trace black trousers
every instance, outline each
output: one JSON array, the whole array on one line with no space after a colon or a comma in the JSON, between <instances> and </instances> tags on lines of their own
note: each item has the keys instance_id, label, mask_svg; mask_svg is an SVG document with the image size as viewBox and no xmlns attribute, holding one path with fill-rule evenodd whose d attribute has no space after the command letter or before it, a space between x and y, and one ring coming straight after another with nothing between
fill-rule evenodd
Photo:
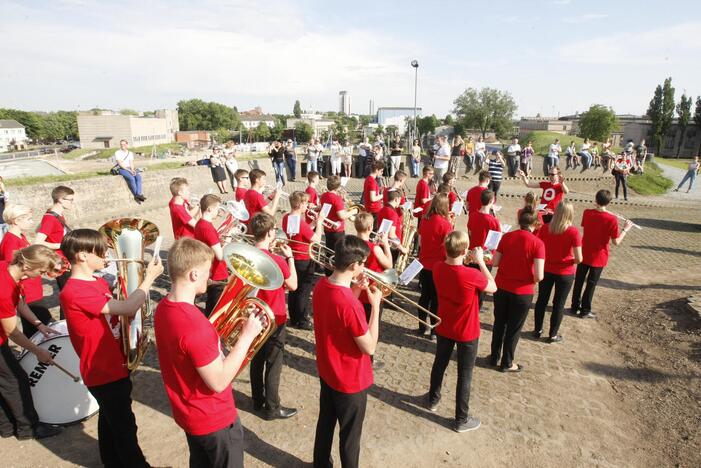
<instances>
[{"instance_id":1,"label":"black trousers","mask_svg":"<svg viewBox=\"0 0 701 468\"><path fill-rule=\"evenodd\" d=\"M217 303L226 285L225 283L220 283L218 282L207 285L205 308L205 316L209 318Z\"/></svg>"},{"instance_id":2,"label":"black trousers","mask_svg":"<svg viewBox=\"0 0 701 468\"><path fill-rule=\"evenodd\" d=\"M0 435L10 435L14 433L18 436L32 436L33 428L38 423L38 417L34 407L28 379L26 374L19 363L7 342L0 347L0 398L2 402L2 410L0 410Z\"/></svg>"},{"instance_id":3,"label":"black trousers","mask_svg":"<svg viewBox=\"0 0 701 468\"><path fill-rule=\"evenodd\" d=\"M265 408L269 411L280 409L279 386L283 362L283 354L286 337L286 326L284 325L278 327L250 362L250 374L252 397L255 407L262 407L265 403Z\"/></svg>"},{"instance_id":4,"label":"black trousers","mask_svg":"<svg viewBox=\"0 0 701 468\"><path fill-rule=\"evenodd\" d=\"M53 320L49 310L42 304L41 301L36 301L28 305L28 306L40 321L45 325L49 324ZM20 321L21 319L23 334L30 339L38 331L37 327L20 315Z\"/></svg>"},{"instance_id":5,"label":"black trousers","mask_svg":"<svg viewBox=\"0 0 701 468\"><path fill-rule=\"evenodd\" d=\"M516 155L513 156L507 155L506 159L508 172L508 177L515 177L517 172L519 168L520 161L520 157Z\"/></svg>"},{"instance_id":6,"label":"black trousers","mask_svg":"<svg viewBox=\"0 0 701 468\"><path fill-rule=\"evenodd\" d=\"M341 237L346 234L343 232L325 232L325 246L334 252L336 243ZM330 276L333 271L329 269L325 269L325 275Z\"/></svg>"},{"instance_id":7,"label":"black trousers","mask_svg":"<svg viewBox=\"0 0 701 468\"><path fill-rule=\"evenodd\" d=\"M513 361L517 344L519 339L519 335L527 316L532 300L533 294L528 294L520 295L498 289L494 295L494 320L491 347L491 359L492 363L496 363L502 355L501 364L501 368L509 368L513 365Z\"/></svg>"},{"instance_id":8,"label":"black trousers","mask_svg":"<svg viewBox=\"0 0 701 468\"><path fill-rule=\"evenodd\" d=\"M308 305L311 293L315 284L315 277L314 273L316 264L310 260L295 260L295 269L297 273L298 281L298 286L296 290L288 292L288 305L291 324L298 324L309 321Z\"/></svg>"},{"instance_id":9,"label":"black trousers","mask_svg":"<svg viewBox=\"0 0 701 468\"><path fill-rule=\"evenodd\" d=\"M438 303L437 291L436 291L431 270L422 269L419 274L419 280L421 288L421 292L419 300L419 305L435 314L437 313ZM417 312L419 319L426 321L429 315L419 309ZM419 324L419 332L425 332L426 328L425 324ZM435 324L436 320L432 317L430 324Z\"/></svg>"},{"instance_id":10,"label":"black trousers","mask_svg":"<svg viewBox=\"0 0 701 468\"><path fill-rule=\"evenodd\" d=\"M615 197L618 198L619 194L619 187L622 186L623 190L624 199L628 200L627 199L627 175L622 174L618 172L614 172L615 182L616 182L615 187Z\"/></svg>"},{"instance_id":11,"label":"black trousers","mask_svg":"<svg viewBox=\"0 0 701 468\"><path fill-rule=\"evenodd\" d=\"M313 456L313 464L314 468L333 466L331 452L336 425L337 421L340 429L339 438L339 445L342 468L354 468L359 466L360 443L367 402L367 389L356 393L342 393L333 389L320 379L321 387L319 401L319 414L317 422Z\"/></svg>"},{"instance_id":12,"label":"black trousers","mask_svg":"<svg viewBox=\"0 0 701 468\"><path fill-rule=\"evenodd\" d=\"M238 417L234 423L223 429L204 435L193 435L185 433L190 453L189 464L189 468L243 468L244 438L242 425Z\"/></svg>"},{"instance_id":13,"label":"black trousers","mask_svg":"<svg viewBox=\"0 0 701 468\"><path fill-rule=\"evenodd\" d=\"M548 337L553 337L557 336L563 318L565 302L570 291L574 280L574 275L561 275L545 272L543 280L539 284L539 292L535 307L535 331L540 332L542 331L546 308L553 288L555 289L553 301L553 306Z\"/></svg>"},{"instance_id":14,"label":"black trousers","mask_svg":"<svg viewBox=\"0 0 701 468\"><path fill-rule=\"evenodd\" d=\"M70 277L71 273L69 269L61 275L57 277L56 278L57 285L59 292L61 291L67 282ZM64 320L65 316L62 307L59 307L59 316L60 320Z\"/></svg>"},{"instance_id":15,"label":"black trousers","mask_svg":"<svg viewBox=\"0 0 701 468\"><path fill-rule=\"evenodd\" d=\"M495 201L496 199L501 185L501 181L496 181L492 180L488 185L489 189L493 191L495 196Z\"/></svg>"},{"instance_id":16,"label":"black trousers","mask_svg":"<svg viewBox=\"0 0 701 468\"><path fill-rule=\"evenodd\" d=\"M105 467L146 467L150 466L146 461L138 443L137 434L137 424L131 406L132 402L131 397L132 383L129 376L120 380L106 384L87 388L97 401L100 408L98 419L98 438L100 457Z\"/></svg>"},{"instance_id":17,"label":"black trousers","mask_svg":"<svg viewBox=\"0 0 701 468\"><path fill-rule=\"evenodd\" d=\"M478 291L478 297L480 310L482 306L484 301L484 297L486 293L483 291ZM467 265L471 268L481 271L479 265L472 263L471 263ZM486 266L489 272L493 271L492 270L492 265L488 265Z\"/></svg>"},{"instance_id":18,"label":"black trousers","mask_svg":"<svg viewBox=\"0 0 701 468\"><path fill-rule=\"evenodd\" d=\"M429 398L431 402L437 402L441 397L441 389L445 371L451 359L453 349L457 344L457 367L458 377L456 387L456 397L455 418L458 423L466 422L469 414L469 406L470 390L473 371L478 349L478 339L466 342L460 342L438 335L435 356L430 377L430 383Z\"/></svg>"},{"instance_id":19,"label":"black trousers","mask_svg":"<svg viewBox=\"0 0 701 468\"><path fill-rule=\"evenodd\" d=\"M579 311L584 315L592 311L592 303L595 289L603 271L603 267L594 267L581 263L577 267L574 284L571 306L573 314ZM586 287L582 296L582 290L586 280Z\"/></svg>"}]
</instances>

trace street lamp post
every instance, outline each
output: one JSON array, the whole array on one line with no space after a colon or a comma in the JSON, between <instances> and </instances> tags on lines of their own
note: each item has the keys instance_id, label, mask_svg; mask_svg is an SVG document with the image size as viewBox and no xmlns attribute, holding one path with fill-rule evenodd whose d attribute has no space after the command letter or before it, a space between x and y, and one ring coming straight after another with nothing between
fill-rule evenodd
<instances>
[{"instance_id":1,"label":"street lamp post","mask_svg":"<svg viewBox=\"0 0 701 468\"><path fill-rule=\"evenodd\" d=\"M419 64L417 60L412 60L411 65L415 70L415 84L414 105L413 134L413 138L412 140L417 138L417 80L418 70ZM413 145L413 140L412 143Z\"/></svg>"}]
</instances>

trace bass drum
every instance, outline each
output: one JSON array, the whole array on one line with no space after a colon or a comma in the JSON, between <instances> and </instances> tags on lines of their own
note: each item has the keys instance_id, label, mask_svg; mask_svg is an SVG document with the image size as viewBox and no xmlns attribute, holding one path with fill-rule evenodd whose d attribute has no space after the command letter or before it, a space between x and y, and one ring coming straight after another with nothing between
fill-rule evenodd
<instances>
[{"instance_id":1,"label":"bass drum","mask_svg":"<svg viewBox=\"0 0 701 468\"><path fill-rule=\"evenodd\" d=\"M64 425L79 422L95 414L99 409L99 405L82 381L76 382L55 366L40 363L34 354L24 351L19 360L20 365L27 374L34 403L40 421L47 424ZM55 361L72 374L79 376L79 359L69 339L65 319L48 325L62 334L46 338L40 333L33 334L31 341L52 354Z\"/></svg>"}]
</instances>

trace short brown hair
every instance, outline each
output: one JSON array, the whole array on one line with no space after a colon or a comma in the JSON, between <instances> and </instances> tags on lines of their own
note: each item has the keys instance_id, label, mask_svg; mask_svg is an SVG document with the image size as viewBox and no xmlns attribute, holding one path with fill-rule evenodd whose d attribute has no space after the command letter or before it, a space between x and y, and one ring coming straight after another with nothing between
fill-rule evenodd
<instances>
[{"instance_id":1,"label":"short brown hair","mask_svg":"<svg viewBox=\"0 0 701 468\"><path fill-rule=\"evenodd\" d=\"M72 195L75 193L74 190L69 187L65 186L57 186L52 190L51 195L53 203L57 203L63 198L68 195Z\"/></svg>"},{"instance_id":2,"label":"short brown hair","mask_svg":"<svg viewBox=\"0 0 701 468\"><path fill-rule=\"evenodd\" d=\"M442 177L442 182L447 183L451 180L456 178L456 176L454 172L450 171L451 172L446 172Z\"/></svg>"},{"instance_id":3,"label":"short brown hair","mask_svg":"<svg viewBox=\"0 0 701 468\"><path fill-rule=\"evenodd\" d=\"M302 204L310 199L309 194L301 191L295 191L289 196L289 201L291 209L296 209L300 208Z\"/></svg>"},{"instance_id":4,"label":"short brown hair","mask_svg":"<svg viewBox=\"0 0 701 468\"><path fill-rule=\"evenodd\" d=\"M238 181L244 176L248 174L248 171L244 169L238 169L234 174L234 178Z\"/></svg>"},{"instance_id":5,"label":"short brown hair","mask_svg":"<svg viewBox=\"0 0 701 468\"><path fill-rule=\"evenodd\" d=\"M214 205L223 202L219 196L212 194L206 194L201 198L200 203L200 209L203 213L209 208Z\"/></svg>"},{"instance_id":6,"label":"short brown hair","mask_svg":"<svg viewBox=\"0 0 701 468\"><path fill-rule=\"evenodd\" d=\"M464 254L466 249L469 247L469 237L467 233L463 231L456 231L449 233L445 240L445 247L447 256L451 258L456 258Z\"/></svg>"},{"instance_id":7,"label":"short brown hair","mask_svg":"<svg viewBox=\"0 0 701 468\"><path fill-rule=\"evenodd\" d=\"M382 161L375 161L372 166L373 173L375 171L384 170L385 166L384 162Z\"/></svg>"},{"instance_id":8,"label":"short brown hair","mask_svg":"<svg viewBox=\"0 0 701 468\"><path fill-rule=\"evenodd\" d=\"M397 190L391 190L387 192L387 202L388 204L392 202L397 199L401 199L401 193Z\"/></svg>"},{"instance_id":9,"label":"short brown hair","mask_svg":"<svg viewBox=\"0 0 701 468\"><path fill-rule=\"evenodd\" d=\"M405 171L401 170L397 170L394 175L394 177L393 177L395 181L399 181L407 178L407 174Z\"/></svg>"},{"instance_id":10,"label":"short brown hair","mask_svg":"<svg viewBox=\"0 0 701 468\"><path fill-rule=\"evenodd\" d=\"M478 175L478 178L479 182L484 182L492 179L488 171L486 170L481 170Z\"/></svg>"},{"instance_id":11,"label":"short brown hair","mask_svg":"<svg viewBox=\"0 0 701 468\"><path fill-rule=\"evenodd\" d=\"M49 271L54 270L61 261L59 256L53 250L43 245L35 244L15 251L10 265L17 265L22 267L26 267L31 270L42 270Z\"/></svg>"},{"instance_id":12,"label":"short brown hair","mask_svg":"<svg viewBox=\"0 0 701 468\"><path fill-rule=\"evenodd\" d=\"M330 191L338 189L341 185L341 180L339 176L337 175L333 175L327 178L327 189Z\"/></svg>"},{"instance_id":13,"label":"short brown hair","mask_svg":"<svg viewBox=\"0 0 701 468\"><path fill-rule=\"evenodd\" d=\"M260 179L266 176L265 172L259 169L254 169L249 172L249 177L251 185L253 185Z\"/></svg>"},{"instance_id":14,"label":"short brown hair","mask_svg":"<svg viewBox=\"0 0 701 468\"><path fill-rule=\"evenodd\" d=\"M364 232L371 231L373 227L374 222L374 218L371 214L366 212L363 212L356 215L354 222L354 226L357 232Z\"/></svg>"},{"instance_id":15,"label":"short brown hair","mask_svg":"<svg viewBox=\"0 0 701 468\"><path fill-rule=\"evenodd\" d=\"M495 194L492 190L486 189L488 190L483 190L481 194L480 195L480 202L482 206L486 206L490 203L495 199Z\"/></svg>"},{"instance_id":16,"label":"short brown hair","mask_svg":"<svg viewBox=\"0 0 701 468\"><path fill-rule=\"evenodd\" d=\"M537 215L532 207L527 206L522 209L518 219L518 221L520 228L525 229L535 224L538 219Z\"/></svg>"},{"instance_id":17,"label":"short brown hair","mask_svg":"<svg viewBox=\"0 0 701 468\"><path fill-rule=\"evenodd\" d=\"M171 281L184 277L189 271L196 267L207 263L211 263L214 257L214 252L209 246L197 240L189 238L181 238L173 243L168 254L168 271Z\"/></svg>"},{"instance_id":18,"label":"short brown hair","mask_svg":"<svg viewBox=\"0 0 701 468\"><path fill-rule=\"evenodd\" d=\"M430 172L434 171L434 167L430 165L425 165L421 173L425 176Z\"/></svg>"},{"instance_id":19,"label":"short brown hair","mask_svg":"<svg viewBox=\"0 0 701 468\"><path fill-rule=\"evenodd\" d=\"M275 219L267 213L263 212L259 212L254 215L249 224L249 233L252 234L256 242L263 240L270 231L275 228Z\"/></svg>"},{"instance_id":20,"label":"short brown hair","mask_svg":"<svg viewBox=\"0 0 701 468\"><path fill-rule=\"evenodd\" d=\"M172 195L173 196L177 196L182 188L184 186L185 186L189 185L187 179L186 179L182 177L176 177L171 180L169 188Z\"/></svg>"},{"instance_id":21,"label":"short brown hair","mask_svg":"<svg viewBox=\"0 0 701 468\"><path fill-rule=\"evenodd\" d=\"M312 182L313 179L319 177L319 173L315 171L310 171L309 173L308 171L307 178L308 182Z\"/></svg>"},{"instance_id":22,"label":"short brown hair","mask_svg":"<svg viewBox=\"0 0 701 468\"><path fill-rule=\"evenodd\" d=\"M66 257L71 263L76 262L78 253L83 252L92 253L100 257L104 257L109 247L107 240L99 231L92 229L76 229L67 234L63 239L60 247Z\"/></svg>"}]
</instances>

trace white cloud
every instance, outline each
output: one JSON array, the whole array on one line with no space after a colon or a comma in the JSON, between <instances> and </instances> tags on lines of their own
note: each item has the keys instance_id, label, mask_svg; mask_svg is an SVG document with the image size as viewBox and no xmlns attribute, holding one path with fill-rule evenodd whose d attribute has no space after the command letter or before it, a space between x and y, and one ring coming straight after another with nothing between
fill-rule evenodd
<instances>
[{"instance_id":1,"label":"white cloud","mask_svg":"<svg viewBox=\"0 0 701 468\"><path fill-rule=\"evenodd\" d=\"M574 24L581 24L593 22L607 18L608 18L609 14L598 14L590 13L588 14L583 14L578 16L566 18L564 20L565 23Z\"/></svg>"},{"instance_id":2,"label":"white cloud","mask_svg":"<svg viewBox=\"0 0 701 468\"><path fill-rule=\"evenodd\" d=\"M550 3L554 5L567 5L572 3L572 0L554 0L550 2Z\"/></svg>"}]
</instances>

